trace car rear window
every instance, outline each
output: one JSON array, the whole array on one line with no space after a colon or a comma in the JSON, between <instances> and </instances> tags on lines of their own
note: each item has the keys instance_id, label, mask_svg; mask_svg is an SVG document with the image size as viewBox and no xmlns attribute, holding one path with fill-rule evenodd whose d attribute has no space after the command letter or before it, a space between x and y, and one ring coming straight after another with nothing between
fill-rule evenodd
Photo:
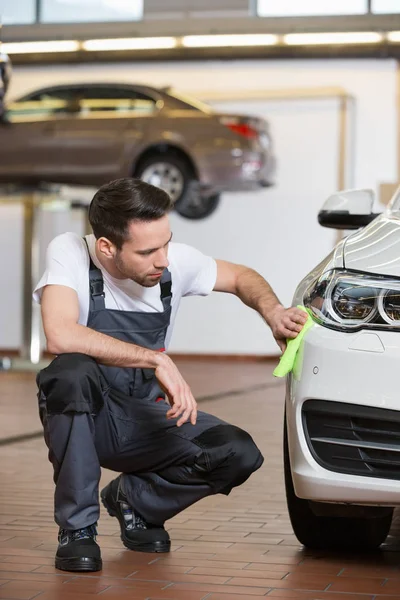
<instances>
[{"instance_id":1,"label":"car rear window","mask_svg":"<svg viewBox=\"0 0 400 600\"><path fill-rule=\"evenodd\" d=\"M197 110L211 115L214 111L211 106L199 100L174 89L170 88L166 88L165 91L167 94L169 96L179 103L179 108L185 110Z\"/></svg>"}]
</instances>

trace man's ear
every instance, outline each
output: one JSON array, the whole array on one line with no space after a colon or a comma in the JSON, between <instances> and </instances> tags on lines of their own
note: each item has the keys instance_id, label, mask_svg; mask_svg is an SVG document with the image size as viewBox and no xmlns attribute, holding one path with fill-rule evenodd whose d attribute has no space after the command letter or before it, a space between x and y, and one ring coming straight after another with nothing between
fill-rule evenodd
<instances>
[{"instance_id":1,"label":"man's ear","mask_svg":"<svg viewBox=\"0 0 400 600\"><path fill-rule=\"evenodd\" d=\"M104 237L102 237L97 240L98 251L99 250L106 258L111 259L115 257L117 249L116 247L111 241Z\"/></svg>"}]
</instances>

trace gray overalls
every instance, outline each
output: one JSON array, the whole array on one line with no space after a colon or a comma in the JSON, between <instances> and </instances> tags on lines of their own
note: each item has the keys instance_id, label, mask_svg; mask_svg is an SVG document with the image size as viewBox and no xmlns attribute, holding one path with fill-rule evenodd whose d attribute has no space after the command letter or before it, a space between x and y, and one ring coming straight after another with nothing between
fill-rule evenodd
<instances>
[{"instance_id":1,"label":"gray overalls","mask_svg":"<svg viewBox=\"0 0 400 600\"><path fill-rule=\"evenodd\" d=\"M123 487L129 502L149 523L160 525L201 498L214 493L229 494L232 488L244 482L264 461L249 433L208 414L199 411L196 425L186 423L178 429L175 420L167 420L166 413L170 409L152 369L110 367L98 363L87 355L75 353L58 355L49 366L37 375L39 408L50 459L54 467L55 495L55 521L61 527L68 530L80 529L97 522L99 515L98 486L102 467L123 473ZM87 326L110 336L154 350L163 351L171 312L172 285L170 272L165 269L160 284L163 311L151 313L105 309L104 284L101 272L90 259L90 307Z\"/></svg>"}]
</instances>

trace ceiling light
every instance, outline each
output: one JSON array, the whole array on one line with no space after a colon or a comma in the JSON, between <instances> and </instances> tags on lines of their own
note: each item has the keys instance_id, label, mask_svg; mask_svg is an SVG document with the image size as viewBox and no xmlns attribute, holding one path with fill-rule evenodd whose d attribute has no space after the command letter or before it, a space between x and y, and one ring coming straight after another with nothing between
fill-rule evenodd
<instances>
[{"instance_id":1,"label":"ceiling light","mask_svg":"<svg viewBox=\"0 0 400 600\"><path fill-rule=\"evenodd\" d=\"M231 35L202 35L184 36L182 39L182 45L186 47L221 47L244 46L268 46L277 44L278 40L278 36L270 34L235 34Z\"/></svg>"},{"instance_id":2,"label":"ceiling light","mask_svg":"<svg viewBox=\"0 0 400 600\"><path fill-rule=\"evenodd\" d=\"M372 44L381 42L383 39L383 35L376 32L334 32L332 33L310 33L288 34L283 37L283 40L286 45L321 45L352 44Z\"/></svg>"},{"instance_id":3,"label":"ceiling light","mask_svg":"<svg viewBox=\"0 0 400 600\"><path fill-rule=\"evenodd\" d=\"M79 50L79 41L46 41L3 43L1 47L3 52L10 54L48 53L69 52L74 52Z\"/></svg>"},{"instance_id":4,"label":"ceiling light","mask_svg":"<svg viewBox=\"0 0 400 600\"><path fill-rule=\"evenodd\" d=\"M142 38L127 38L105 39L96 39L84 41L82 44L83 49L89 51L127 50L139 50L162 49L174 48L177 44L176 38L172 37L144 37Z\"/></svg>"},{"instance_id":5,"label":"ceiling light","mask_svg":"<svg viewBox=\"0 0 400 600\"><path fill-rule=\"evenodd\" d=\"M400 31L393 31L387 33L387 37L388 41L393 42L400 42Z\"/></svg>"}]
</instances>

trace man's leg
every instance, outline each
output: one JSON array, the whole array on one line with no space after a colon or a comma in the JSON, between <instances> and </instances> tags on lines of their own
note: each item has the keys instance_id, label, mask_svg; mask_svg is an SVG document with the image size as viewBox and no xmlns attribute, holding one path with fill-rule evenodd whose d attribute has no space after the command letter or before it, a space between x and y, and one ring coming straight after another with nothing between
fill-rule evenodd
<instances>
[{"instance_id":1,"label":"man's leg","mask_svg":"<svg viewBox=\"0 0 400 600\"><path fill-rule=\"evenodd\" d=\"M39 401L40 413L44 428L46 442L49 448L49 458L54 467L55 497L55 521L61 528L69 530L81 529L96 522L99 516L98 487L100 476L100 467L94 442L94 417L101 409L103 404L101 378L101 374L95 361L85 355L77 354L65 354L59 356L45 369L40 372L37 379L39 390Z\"/></svg>"},{"instance_id":2,"label":"man's leg","mask_svg":"<svg viewBox=\"0 0 400 600\"><path fill-rule=\"evenodd\" d=\"M123 472L123 476L103 490L102 499L120 520L122 536L125 544L122 511L118 506L118 501L129 504L148 523L161 527L165 521L202 498L215 493L229 494L232 488L242 483L262 465L263 457L249 434L241 429L204 412L199 412L196 425L187 422L179 428L165 416L169 406L162 402L158 403L132 399L128 405L120 393L110 390L110 410L114 412L119 424L119 451L114 455L101 460L102 466ZM120 406L130 407L127 413L120 410ZM102 437L97 423L98 438Z\"/></svg>"},{"instance_id":3,"label":"man's leg","mask_svg":"<svg viewBox=\"0 0 400 600\"><path fill-rule=\"evenodd\" d=\"M94 360L82 354L65 354L58 357L45 369L38 374L37 381L39 388L39 410L44 429L45 439L49 449L49 458L54 467L55 497L55 520L60 528L59 540L60 544L56 557L56 567L67 570L99 570L101 566L100 550L95 542L96 524L99 517L98 487L100 476L100 466L94 442L95 432L94 417L103 407L102 389L104 385L100 371Z\"/></svg>"},{"instance_id":4,"label":"man's leg","mask_svg":"<svg viewBox=\"0 0 400 600\"><path fill-rule=\"evenodd\" d=\"M111 486L110 493L114 509L118 508L122 534L124 520L123 507L126 501L150 524L157 526L205 496L215 493L229 493L232 488L246 480L262 463L262 456L249 434L210 415L200 412L196 426L187 423L179 428L165 416L169 406L164 403L128 397L115 390L109 390L96 362L85 355L73 354L59 357L37 377L40 389L41 412L56 484L56 519L60 526L67 529L86 527L96 521L99 514L97 494L100 471L99 465L124 473L123 478ZM150 533L142 532L139 544L148 552L148 540L154 551L159 551L155 546L168 540L159 529ZM133 532L134 545L137 550L137 532Z\"/></svg>"},{"instance_id":5,"label":"man's leg","mask_svg":"<svg viewBox=\"0 0 400 600\"><path fill-rule=\"evenodd\" d=\"M155 472L123 474L122 487L128 499L144 518L152 523L160 525L200 499L209 495L220 493L228 495L233 488L245 482L253 472L260 468L264 460L252 437L245 431L235 426L223 422L209 414L198 412L198 427L203 431L193 438L192 426L189 422L177 429L180 435L187 435L186 444L192 451L192 456L183 464L179 461L175 464Z\"/></svg>"}]
</instances>

